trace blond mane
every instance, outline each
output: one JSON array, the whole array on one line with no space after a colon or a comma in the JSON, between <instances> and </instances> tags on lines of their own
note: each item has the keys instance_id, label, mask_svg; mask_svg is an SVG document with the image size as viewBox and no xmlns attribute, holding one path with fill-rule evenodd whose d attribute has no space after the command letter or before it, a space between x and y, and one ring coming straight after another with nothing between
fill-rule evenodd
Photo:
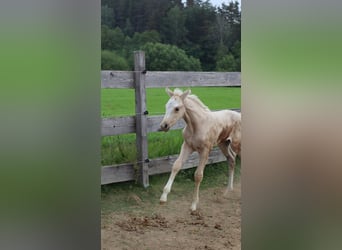
<instances>
[{"instance_id":1,"label":"blond mane","mask_svg":"<svg viewBox=\"0 0 342 250\"><path fill-rule=\"evenodd\" d=\"M210 110L196 95L191 94L186 97L188 98L195 102L196 103L202 108L207 111L211 111ZM175 93L173 94L179 96L183 94L183 91L180 89L176 88L173 93Z\"/></svg>"}]
</instances>

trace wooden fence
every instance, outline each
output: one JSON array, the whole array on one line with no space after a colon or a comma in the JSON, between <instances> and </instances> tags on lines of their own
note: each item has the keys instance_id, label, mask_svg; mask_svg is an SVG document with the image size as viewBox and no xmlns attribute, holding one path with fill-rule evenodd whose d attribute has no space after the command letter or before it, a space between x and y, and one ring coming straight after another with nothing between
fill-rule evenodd
<instances>
[{"instance_id":1,"label":"wooden fence","mask_svg":"<svg viewBox=\"0 0 342 250\"><path fill-rule=\"evenodd\" d=\"M240 72L169 72L146 71L145 66L145 56L143 51L134 51L134 71L101 71L101 88L128 88L135 89L136 115L123 117L106 118L102 118L101 135L105 136L117 135L129 133L136 133L136 138L137 158L135 163L128 163L109 166L102 166L101 175L101 185L106 184L127 181L137 179L146 188L149 184L149 176L162 173L170 172L174 161L176 160L178 155L167 156L154 159L148 159L148 153L147 136L149 132L156 132L163 117L164 116L149 116L146 107L146 88L177 87L208 86L241 86L241 76ZM208 164L224 161L226 160L218 148L214 148L209 156ZM182 169L194 167L198 165L198 160L197 153L193 153L189 158ZM186 123L182 120L170 129L179 129L184 127Z\"/></svg>"}]
</instances>

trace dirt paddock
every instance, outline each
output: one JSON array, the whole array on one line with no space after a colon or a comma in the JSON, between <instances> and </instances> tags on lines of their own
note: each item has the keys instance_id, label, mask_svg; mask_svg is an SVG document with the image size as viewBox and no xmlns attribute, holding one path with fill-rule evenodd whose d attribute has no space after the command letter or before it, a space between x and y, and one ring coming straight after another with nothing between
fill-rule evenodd
<instances>
[{"instance_id":1,"label":"dirt paddock","mask_svg":"<svg viewBox=\"0 0 342 250\"><path fill-rule=\"evenodd\" d=\"M101 231L102 239L102 250L127 249L151 250L160 249L182 249L186 250L191 249L241 249L241 184L235 184L234 189L227 198L222 196L224 190L221 188L210 188L200 191L200 201L197 213L191 213L190 209L192 192L173 199L170 195L168 201L165 205L159 205L158 200L154 206L146 206L142 203L139 209L135 209L129 212L123 212L109 213L102 216L102 227Z\"/></svg>"}]
</instances>

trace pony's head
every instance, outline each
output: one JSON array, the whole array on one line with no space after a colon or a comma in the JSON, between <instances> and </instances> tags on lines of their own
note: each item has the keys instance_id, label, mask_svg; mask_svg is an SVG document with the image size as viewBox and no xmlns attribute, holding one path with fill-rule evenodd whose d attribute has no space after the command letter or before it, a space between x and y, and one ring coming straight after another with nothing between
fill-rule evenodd
<instances>
[{"instance_id":1,"label":"pony's head","mask_svg":"<svg viewBox=\"0 0 342 250\"><path fill-rule=\"evenodd\" d=\"M161 123L160 124L160 130L167 132L176 122L184 116L185 110L184 102L185 98L192 92L189 90L183 92L179 89L175 89L173 93L169 88L166 88L166 92L170 97L170 98L166 104L166 110L165 115Z\"/></svg>"}]
</instances>

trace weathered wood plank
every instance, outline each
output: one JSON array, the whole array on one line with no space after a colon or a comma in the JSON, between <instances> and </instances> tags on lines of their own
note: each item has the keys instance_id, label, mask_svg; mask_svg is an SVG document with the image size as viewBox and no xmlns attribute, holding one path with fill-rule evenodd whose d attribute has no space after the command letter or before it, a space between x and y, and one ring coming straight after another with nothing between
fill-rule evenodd
<instances>
[{"instance_id":1,"label":"weathered wood plank","mask_svg":"<svg viewBox=\"0 0 342 250\"><path fill-rule=\"evenodd\" d=\"M146 87L149 88L177 87L182 87L205 86L241 86L241 72L184 72L168 71L164 72L154 71L147 71L146 76Z\"/></svg>"},{"instance_id":2,"label":"weathered wood plank","mask_svg":"<svg viewBox=\"0 0 342 250\"><path fill-rule=\"evenodd\" d=\"M125 117L105 118L102 119L101 128L101 135L104 136L121 135L119 134L135 133L136 129L135 118L135 116L129 116Z\"/></svg>"},{"instance_id":3,"label":"weathered wood plank","mask_svg":"<svg viewBox=\"0 0 342 250\"><path fill-rule=\"evenodd\" d=\"M134 82L133 71L101 71L101 88L134 88Z\"/></svg>"},{"instance_id":4,"label":"weathered wood plank","mask_svg":"<svg viewBox=\"0 0 342 250\"><path fill-rule=\"evenodd\" d=\"M135 179L135 175L134 164L128 163L127 164L123 164L112 166L103 166L101 169L101 185L113 183L128 181L134 180Z\"/></svg>"},{"instance_id":5,"label":"weathered wood plank","mask_svg":"<svg viewBox=\"0 0 342 250\"><path fill-rule=\"evenodd\" d=\"M205 86L241 86L241 72L194 72L172 71L167 71L163 72L159 71L146 71L146 88L182 87ZM134 71L101 71L101 88L134 88Z\"/></svg>"},{"instance_id":6,"label":"weathered wood plank","mask_svg":"<svg viewBox=\"0 0 342 250\"><path fill-rule=\"evenodd\" d=\"M135 180L134 164L129 163L110 166L106 166L102 167L101 176L101 185L112 183L122 182L126 181ZM176 159L177 159L178 155L172 155L170 156L162 157L150 160L148 164L148 174L153 175L170 172L173 164ZM226 161L225 157L218 148L214 148L211 152L207 164L211 164ZM186 169L198 166L199 159L196 152L191 155L181 169Z\"/></svg>"},{"instance_id":7,"label":"weathered wood plank","mask_svg":"<svg viewBox=\"0 0 342 250\"><path fill-rule=\"evenodd\" d=\"M142 51L134 51L134 70L135 98L136 107L135 105L136 117L136 137L137 155L137 159L139 163L139 171L138 180L144 187L148 187L149 185L148 165L146 161L148 158L148 153L147 130L147 113L144 112L147 110L146 103L145 74L144 72L145 68L145 53Z\"/></svg>"}]
</instances>

